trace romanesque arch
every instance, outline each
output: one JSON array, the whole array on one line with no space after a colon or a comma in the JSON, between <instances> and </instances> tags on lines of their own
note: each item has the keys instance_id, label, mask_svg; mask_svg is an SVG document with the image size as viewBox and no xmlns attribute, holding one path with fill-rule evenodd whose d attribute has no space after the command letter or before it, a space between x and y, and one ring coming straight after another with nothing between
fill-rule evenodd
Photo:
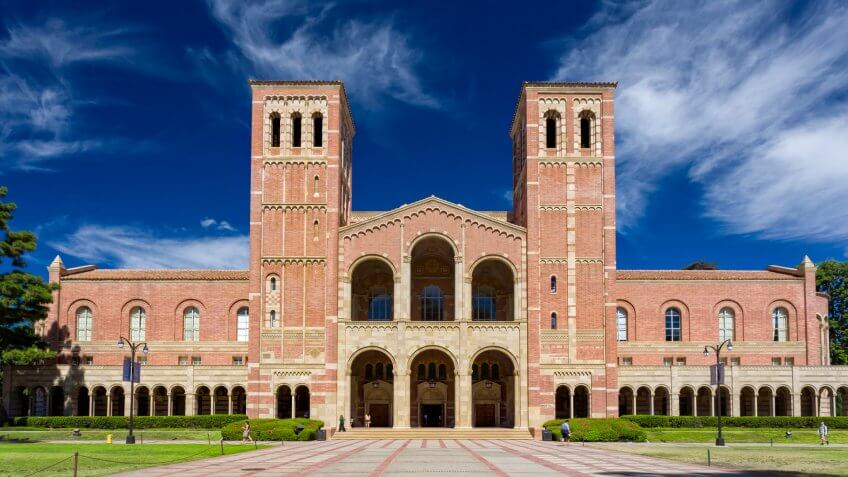
<instances>
[{"instance_id":1,"label":"romanesque arch","mask_svg":"<svg viewBox=\"0 0 848 477\"><path fill-rule=\"evenodd\" d=\"M429 347L417 351L410 360L410 426L415 427L455 427L456 381L455 376L456 362L453 356L447 350L437 347Z\"/></svg>"},{"instance_id":2,"label":"romanesque arch","mask_svg":"<svg viewBox=\"0 0 848 477\"><path fill-rule=\"evenodd\" d=\"M356 353L351 362L350 368L350 415L354 421L355 427L364 425L366 412L371 416L371 427L392 427L394 423L395 406L394 399L394 360L386 351L373 348Z\"/></svg>"},{"instance_id":3,"label":"romanesque arch","mask_svg":"<svg viewBox=\"0 0 848 477\"><path fill-rule=\"evenodd\" d=\"M275 392L276 400L276 417L279 419L291 418L293 416L292 412L294 408L292 389L286 385L280 385Z\"/></svg>"},{"instance_id":4,"label":"romanesque arch","mask_svg":"<svg viewBox=\"0 0 848 477\"><path fill-rule=\"evenodd\" d=\"M453 244L447 239L439 235L431 234L417 240L411 248L411 320L416 321L453 321L456 289L455 278L455 250Z\"/></svg>"},{"instance_id":5,"label":"romanesque arch","mask_svg":"<svg viewBox=\"0 0 848 477\"><path fill-rule=\"evenodd\" d=\"M392 321L394 317L394 280L395 274L390 262L381 257L369 256L353 264L351 278L351 320L358 321Z\"/></svg>"},{"instance_id":6,"label":"romanesque arch","mask_svg":"<svg viewBox=\"0 0 848 477\"><path fill-rule=\"evenodd\" d=\"M515 279L514 268L502 259L494 257L486 257L474 264L472 271L472 291L471 318L475 321L514 321Z\"/></svg>"},{"instance_id":7,"label":"romanesque arch","mask_svg":"<svg viewBox=\"0 0 848 477\"><path fill-rule=\"evenodd\" d=\"M515 427L515 405L516 401L515 388L516 378L514 359L505 351L494 349L490 349L477 354L472 362L471 375L472 380L471 393L471 399L472 427Z\"/></svg>"}]
</instances>

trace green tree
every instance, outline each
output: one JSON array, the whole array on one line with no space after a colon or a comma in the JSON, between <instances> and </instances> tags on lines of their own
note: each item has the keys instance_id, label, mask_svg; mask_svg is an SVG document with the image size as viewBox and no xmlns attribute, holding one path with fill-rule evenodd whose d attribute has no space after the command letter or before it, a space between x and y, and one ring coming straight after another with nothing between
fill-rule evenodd
<instances>
[{"instance_id":1,"label":"green tree","mask_svg":"<svg viewBox=\"0 0 848 477\"><path fill-rule=\"evenodd\" d=\"M27 348L33 345L43 345L39 336L35 334L34 328L36 323L46 318L48 313L48 305L52 300L53 285L45 283L41 277L26 272L25 254L32 252L36 247L36 236L30 231L13 231L9 224L17 207L14 203L3 201L7 194L7 188L0 186L0 229L3 235L0 244L0 269L5 272L0 274L0 350Z\"/></svg>"},{"instance_id":2,"label":"green tree","mask_svg":"<svg viewBox=\"0 0 848 477\"><path fill-rule=\"evenodd\" d=\"M817 287L818 291L826 293L830 296L829 316L831 349L831 364L848 364L848 262L842 262L830 259L819 264L817 270Z\"/></svg>"},{"instance_id":3,"label":"green tree","mask_svg":"<svg viewBox=\"0 0 848 477\"><path fill-rule=\"evenodd\" d=\"M682 269L687 270L719 270L715 262L701 261L696 261L687 265Z\"/></svg>"}]
</instances>

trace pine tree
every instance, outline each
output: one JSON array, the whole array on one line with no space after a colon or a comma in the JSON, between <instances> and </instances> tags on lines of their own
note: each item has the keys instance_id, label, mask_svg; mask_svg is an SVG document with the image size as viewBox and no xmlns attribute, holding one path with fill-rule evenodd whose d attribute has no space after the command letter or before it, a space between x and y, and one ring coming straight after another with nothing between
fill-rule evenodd
<instances>
[{"instance_id":1,"label":"pine tree","mask_svg":"<svg viewBox=\"0 0 848 477\"><path fill-rule=\"evenodd\" d=\"M848 364L848 262L842 262L830 259L819 264L817 270L817 287L818 291L826 293L830 296L829 322L830 328L831 352L831 364L840 365Z\"/></svg>"}]
</instances>

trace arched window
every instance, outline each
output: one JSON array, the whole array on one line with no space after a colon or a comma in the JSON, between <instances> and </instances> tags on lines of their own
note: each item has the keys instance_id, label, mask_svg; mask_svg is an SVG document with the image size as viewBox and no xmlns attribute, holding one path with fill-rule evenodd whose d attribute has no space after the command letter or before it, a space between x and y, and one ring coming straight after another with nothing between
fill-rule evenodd
<instances>
[{"instance_id":1,"label":"arched window","mask_svg":"<svg viewBox=\"0 0 848 477\"><path fill-rule=\"evenodd\" d=\"M496 306L494 288L487 286L479 286L475 292L473 299L473 320L478 321L496 321Z\"/></svg>"},{"instance_id":2,"label":"arched window","mask_svg":"<svg viewBox=\"0 0 848 477\"><path fill-rule=\"evenodd\" d=\"M249 337L249 307L243 307L238 310L237 315L237 341L242 342L247 342Z\"/></svg>"},{"instance_id":3,"label":"arched window","mask_svg":"<svg viewBox=\"0 0 848 477\"><path fill-rule=\"evenodd\" d=\"M280 115L274 112L271 116L271 147L280 147Z\"/></svg>"},{"instance_id":4,"label":"arched window","mask_svg":"<svg viewBox=\"0 0 848 477\"><path fill-rule=\"evenodd\" d=\"M447 373L446 369L447 369L445 364L440 364L438 368L438 373L439 379L443 381L448 379L447 378Z\"/></svg>"},{"instance_id":5,"label":"arched window","mask_svg":"<svg viewBox=\"0 0 848 477\"><path fill-rule=\"evenodd\" d=\"M557 123L556 118L549 114L545 121L546 135L546 148L556 148L556 135Z\"/></svg>"},{"instance_id":6,"label":"arched window","mask_svg":"<svg viewBox=\"0 0 848 477\"><path fill-rule=\"evenodd\" d=\"M477 380L479 376L478 370L478 366L475 364L473 365L472 366L472 380Z\"/></svg>"},{"instance_id":7,"label":"arched window","mask_svg":"<svg viewBox=\"0 0 848 477\"><path fill-rule=\"evenodd\" d=\"M90 308L84 306L77 309L76 317L77 323L77 341L90 341L92 334L92 314Z\"/></svg>"},{"instance_id":8,"label":"arched window","mask_svg":"<svg viewBox=\"0 0 848 477\"><path fill-rule=\"evenodd\" d=\"M591 135L591 127L592 115L589 111L584 111L580 116L580 148L589 148L592 146Z\"/></svg>"},{"instance_id":9,"label":"arched window","mask_svg":"<svg viewBox=\"0 0 848 477\"><path fill-rule=\"evenodd\" d=\"M318 195L319 197L319 186L320 178L317 174L313 179L313 195L317 197Z\"/></svg>"},{"instance_id":10,"label":"arched window","mask_svg":"<svg viewBox=\"0 0 848 477\"><path fill-rule=\"evenodd\" d=\"M498 380L500 379L499 366L497 363L493 363L491 367L491 376L492 380Z\"/></svg>"},{"instance_id":11,"label":"arched window","mask_svg":"<svg viewBox=\"0 0 848 477\"><path fill-rule=\"evenodd\" d=\"M384 372L383 363L377 363L375 366L375 378L378 379L382 380L384 377Z\"/></svg>"},{"instance_id":12,"label":"arched window","mask_svg":"<svg viewBox=\"0 0 848 477\"><path fill-rule=\"evenodd\" d=\"M185 308L184 315L184 341L199 341L199 319L200 315L198 309L194 307Z\"/></svg>"},{"instance_id":13,"label":"arched window","mask_svg":"<svg viewBox=\"0 0 848 477\"><path fill-rule=\"evenodd\" d=\"M619 307L616 311L617 315L617 341L628 341L628 315L627 311L623 308Z\"/></svg>"},{"instance_id":14,"label":"arched window","mask_svg":"<svg viewBox=\"0 0 848 477\"><path fill-rule=\"evenodd\" d=\"M436 378L436 364L432 362L428 364L427 374L428 380L435 380Z\"/></svg>"},{"instance_id":15,"label":"arched window","mask_svg":"<svg viewBox=\"0 0 848 477\"><path fill-rule=\"evenodd\" d=\"M774 309L772 314L773 322L773 340L777 342L788 341L788 330L787 325L788 313L786 309L787 308L779 307Z\"/></svg>"},{"instance_id":16,"label":"arched window","mask_svg":"<svg viewBox=\"0 0 848 477\"><path fill-rule=\"evenodd\" d=\"M390 321L392 316L392 296L382 287L375 286L369 290L368 319L370 321Z\"/></svg>"},{"instance_id":17,"label":"arched window","mask_svg":"<svg viewBox=\"0 0 848 477\"><path fill-rule=\"evenodd\" d=\"M277 315L275 310L271 310L269 314L269 327L274 328L278 327L279 325L277 318Z\"/></svg>"},{"instance_id":18,"label":"arched window","mask_svg":"<svg viewBox=\"0 0 848 477\"><path fill-rule=\"evenodd\" d=\"M131 341L143 341L145 338L146 318L146 314L144 309L140 307L134 307L130 313L130 337Z\"/></svg>"},{"instance_id":19,"label":"arched window","mask_svg":"<svg viewBox=\"0 0 848 477\"><path fill-rule=\"evenodd\" d=\"M298 112L291 115L292 125L292 147L301 147L301 116Z\"/></svg>"},{"instance_id":20,"label":"arched window","mask_svg":"<svg viewBox=\"0 0 848 477\"><path fill-rule=\"evenodd\" d=\"M442 321L443 317L442 308L442 289L435 285L430 285L422 288L421 303L421 312L422 320L427 321Z\"/></svg>"},{"instance_id":21,"label":"arched window","mask_svg":"<svg viewBox=\"0 0 848 477\"><path fill-rule=\"evenodd\" d=\"M275 292L277 289L277 281L276 277L271 277L269 280L269 289L271 292Z\"/></svg>"},{"instance_id":22,"label":"arched window","mask_svg":"<svg viewBox=\"0 0 848 477\"><path fill-rule=\"evenodd\" d=\"M557 315L554 311L553 313L551 313L550 321L550 325L551 329L557 329Z\"/></svg>"},{"instance_id":23,"label":"arched window","mask_svg":"<svg viewBox=\"0 0 848 477\"><path fill-rule=\"evenodd\" d=\"M480 371L481 369L481 378L484 379L489 379L490 377L490 373L489 364L485 362L481 365Z\"/></svg>"},{"instance_id":24,"label":"arched window","mask_svg":"<svg viewBox=\"0 0 848 477\"><path fill-rule=\"evenodd\" d=\"M323 141L323 116L319 113L315 113L313 116L313 147L322 147Z\"/></svg>"},{"instance_id":25,"label":"arched window","mask_svg":"<svg viewBox=\"0 0 848 477\"><path fill-rule=\"evenodd\" d=\"M417 368L417 377L418 381L422 381L426 380L426 371L424 363L420 363Z\"/></svg>"},{"instance_id":26,"label":"arched window","mask_svg":"<svg viewBox=\"0 0 848 477\"><path fill-rule=\"evenodd\" d=\"M680 321L681 315L679 309L671 307L667 309L665 313L665 341L681 341L681 328Z\"/></svg>"},{"instance_id":27,"label":"arched window","mask_svg":"<svg viewBox=\"0 0 848 477\"><path fill-rule=\"evenodd\" d=\"M719 318L719 340L722 341L735 339L735 312L729 307L725 307L720 310L718 318Z\"/></svg>"},{"instance_id":28,"label":"arched window","mask_svg":"<svg viewBox=\"0 0 848 477\"><path fill-rule=\"evenodd\" d=\"M365 379L369 380L373 379L373 366L370 364L366 364L365 369Z\"/></svg>"},{"instance_id":29,"label":"arched window","mask_svg":"<svg viewBox=\"0 0 848 477\"><path fill-rule=\"evenodd\" d=\"M314 220L313 225L313 240L316 241L319 239L319 222L318 220Z\"/></svg>"},{"instance_id":30,"label":"arched window","mask_svg":"<svg viewBox=\"0 0 848 477\"><path fill-rule=\"evenodd\" d=\"M550 292L554 295L557 291L557 280L556 276L551 276L550 279Z\"/></svg>"},{"instance_id":31,"label":"arched window","mask_svg":"<svg viewBox=\"0 0 848 477\"><path fill-rule=\"evenodd\" d=\"M386 380L390 381L393 380L393 365L389 362L386 366L386 372L385 370L386 376Z\"/></svg>"}]
</instances>

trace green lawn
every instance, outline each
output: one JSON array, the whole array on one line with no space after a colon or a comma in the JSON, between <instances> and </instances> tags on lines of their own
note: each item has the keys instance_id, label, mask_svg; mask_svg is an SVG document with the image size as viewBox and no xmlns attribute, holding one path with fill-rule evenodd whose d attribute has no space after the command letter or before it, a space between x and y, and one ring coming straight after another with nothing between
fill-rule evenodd
<instances>
[{"instance_id":1,"label":"green lawn","mask_svg":"<svg viewBox=\"0 0 848 477\"><path fill-rule=\"evenodd\" d=\"M769 443L773 440L774 445L785 444L816 444L820 442L817 429L790 429L768 428L723 428L723 437L728 444L737 443ZM707 443L714 442L716 437L716 428L646 428L649 442L692 443ZM830 442L834 444L848 444L848 430L835 430L831 429L829 433ZM789 440L783 436L788 429L794 434Z\"/></svg>"},{"instance_id":2,"label":"green lawn","mask_svg":"<svg viewBox=\"0 0 848 477\"><path fill-rule=\"evenodd\" d=\"M848 452L847 448L770 446L749 446L741 445L722 448L711 446L676 444L647 444L616 445L614 450L679 461L706 465L708 448L711 455L712 465L732 468L778 472L792 472L819 475L848 475Z\"/></svg>"},{"instance_id":3,"label":"green lawn","mask_svg":"<svg viewBox=\"0 0 848 477\"><path fill-rule=\"evenodd\" d=\"M136 441L145 440L167 441L172 440L199 440L206 441L210 438L213 443L221 439L221 433L219 429L178 429L164 428L162 429L151 429L135 430ZM72 429L56 429L13 427L1 427L0 432L0 441L23 440L34 442L49 440L73 440ZM80 440L105 442L107 434L112 434L115 442L124 441L127 434L127 429L90 429L82 428Z\"/></svg>"},{"instance_id":4,"label":"green lawn","mask_svg":"<svg viewBox=\"0 0 848 477\"><path fill-rule=\"evenodd\" d=\"M0 476L18 476L30 473L72 456L75 452L79 452L79 476L98 476L159 465L163 465L177 459L181 462L212 457L221 455L220 445L192 444L153 444L149 445L67 444L32 443L2 443L0 447ZM38 476L59 475L66 476L71 475L72 457L38 475ZM253 450L253 445L235 445L231 444L224 447L226 455ZM96 459L104 459L111 462Z\"/></svg>"}]
</instances>

